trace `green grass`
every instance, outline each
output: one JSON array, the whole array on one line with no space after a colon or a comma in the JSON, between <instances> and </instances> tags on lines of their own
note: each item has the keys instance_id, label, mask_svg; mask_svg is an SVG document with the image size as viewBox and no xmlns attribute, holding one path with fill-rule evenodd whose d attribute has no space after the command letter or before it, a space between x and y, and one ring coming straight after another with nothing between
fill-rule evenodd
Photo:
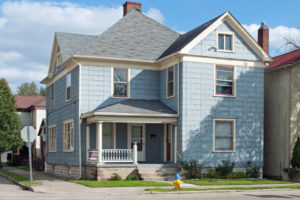
<instances>
[{"instance_id":1,"label":"green grass","mask_svg":"<svg viewBox=\"0 0 300 200\"><path fill-rule=\"evenodd\" d=\"M36 181L31 181L27 178L18 174L14 173L4 169L0 169L0 173L1 173L12 178L18 182L23 184L25 185L40 184L40 182Z\"/></svg>"},{"instance_id":2,"label":"green grass","mask_svg":"<svg viewBox=\"0 0 300 200\"><path fill-rule=\"evenodd\" d=\"M208 185L251 185L268 184L293 184L293 182L281 181L276 180L258 179L202 179L200 180L189 180L183 181L186 183L203 186Z\"/></svg>"},{"instance_id":3,"label":"green grass","mask_svg":"<svg viewBox=\"0 0 300 200\"><path fill-rule=\"evenodd\" d=\"M181 190L177 190L166 188L150 188L144 190L146 191L163 192L174 192L191 191L208 191L225 190L254 190L271 189L300 189L300 185L291 185L289 186L270 186L252 187L233 187L215 188L181 188Z\"/></svg>"},{"instance_id":4,"label":"green grass","mask_svg":"<svg viewBox=\"0 0 300 200\"><path fill-rule=\"evenodd\" d=\"M26 166L16 166L16 168L26 171L30 171L30 167L25 165Z\"/></svg>"},{"instance_id":5,"label":"green grass","mask_svg":"<svg viewBox=\"0 0 300 200\"><path fill-rule=\"evenodd\" d=\"M102 181L84 180L70 180L70 182L80 184L91 187L131 187L139 187L158 186L172 186L172 184L160 182L148 181L130 180L112 181Z\"/></svg>"}]
</instances>

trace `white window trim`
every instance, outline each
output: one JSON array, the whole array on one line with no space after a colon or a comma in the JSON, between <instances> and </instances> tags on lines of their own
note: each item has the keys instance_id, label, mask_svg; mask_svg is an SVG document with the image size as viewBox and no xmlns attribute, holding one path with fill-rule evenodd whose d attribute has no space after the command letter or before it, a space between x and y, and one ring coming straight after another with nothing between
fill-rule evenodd
<instances>
[{"instance_id":1,"label":"white window trim","mask_svg":"<svg viewBox=\"0 0 300 200\"><path fill-rule=\"evenodd\" d=\"M224 97L235 98L236 96L236 66L234 65L229 65L215 64L214 67L214 96L217 97ZM216 68L217 66L232 67L233 67L233 85L232 90L233 88L233 93L232 95L228 95L218 94L216 92L216 75L217 77Z\"/></svg>"},{"instance_id":2,"label":"white window trim","mask_svg":"<svg viewBox=\"0 0 300 200\"><path fill-rule=\"evenodd\" d=\"M213 152L234 152L236 151L235 147L236 139L236 119L228 118L213 118ZM216 129L215 131L216 124L216 121L222 121L229 122L233 122L233 145L232 143L233 147L232 150L220 150L216 149L215 144L216 140L215 142L216 131L215 133Z\"/></svg>"},{"instance_id":3,"label":"white window trim","mask_svg":"<svg viewBox=\"0 0 300 200\"><path fill-rule=\"evenodd\" d=\"M217 51L222 52L226 52L230 53L234 52L234 42L235 38L234 36L234 32L228 31L216 31L216 41ZM230 50L226 50L226 41L224 38L224 49L219 49L219 34L227 35L231 35L232 38L231 43L232 49Z\"/></svg>"},{"instance_id":4,"label":"white window trim","mask_svg":"<svg viewBox=\"0 0 300 200\"><path fill-rule=\"evenodd\" d=\"M172 66L167 68L166 69L166 97L167 99L175 97L175 65ZM168 74L168 70L171 68L173 68L173 94L172 96L168 96L168 77L169 79Z\"/></svg>"},{"instance_id":5,"label":"white window trim","mask_svg":"<svg viewBox=\"0 0 300 200\"><path fill-rule=\"evenodd\" d=\"M126 99L130 98L130 68L122 68L118 67L111 67L111 98L117 98ZM114 70L116 68L116 69L127 70L127 96L122 97L116 96L114 96Z\"/></svg>"},{"instance_id":6,"label":"white window trim","mask_svg":"<svg viewBox=\"0 0 300 200\"><path fill-rule=\"evenodd\" d=\"M63 152L74 152L75 145L74 140L75 142L75 131L74 126L75 128L74 121L75 120L71 119L69 120L65 120L63 123ZM65 124L69 123L72 122L73 128L73 148L69 150L65 150L65 142L64 144L65 138Z\"/></svg>"},{"instance_id":7,"label":"white window trim","mask_svg":"<svg viewBox=\"0 0 300 200\"><path fill-rule=\"evenodd\" d=\"M67 102L71 101L71 95L72 81L71 82L72 77L71 72L70 72L66 74L65 79L65 83L66 81L65 86L65 97L66 97L65 101ZM70 75L70 97L68 100L67 95L67 76Z\"/></svg>"},{"instance_id":8,"label":"white window trim","mask_svg":"<svg viewBox=\"0 0 300 200\"><path fill-rule=\"evenodd\" d=\"M50 109L56 108L55 107L55 83L52 83L50 86ZM52 94L51 89L53 85L53 106L52 103Z\"/></svg>"},{"instance_id":9,"label":"white window trim","mask_svg":"<svg viewBox=\"0 0 300 200\"><path fill-rule=\"evenodd\" d=\"M56 125L52 125L48 127L48 134L49 132L48 137L49 142L48 145L48 152L52 153L55 152L56 152L57 147L56 143L57 145L57 136L56 131L57 133L56 129ZM50 129L53 129L51 128L55 128L55 150L50 150L50 145L51 147L50 143L51 139L50 138Z\"/></svg>"}]
</instances>

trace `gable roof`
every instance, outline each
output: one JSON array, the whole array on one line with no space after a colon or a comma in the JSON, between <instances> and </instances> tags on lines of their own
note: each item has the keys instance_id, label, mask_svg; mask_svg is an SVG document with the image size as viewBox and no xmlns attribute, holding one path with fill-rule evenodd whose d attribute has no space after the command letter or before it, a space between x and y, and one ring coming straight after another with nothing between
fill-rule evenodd
<instances>
[{"instance_id":1,"label":"gable roof","mask_svg":"<svg viewBox=\"0 0 300 200\"><path fill-rule=\"evenodd\" d=\"M16 103L17 110L27 110L31 108L32 107L46 107L46 97L44 96L21 96L15 95L17 96L14 96Z\"/></svg>"},{"instance_id":2,"label":"gable roof","mask_svg":"<svg viewBox=\"0 0 300 200\"><path fill-rule=\"evenodd\" d=\"M181 35L163 54L159 57L161 58L165 57L179 51L189 43L202 32L213 23L223 15L224 13L223 14L205 23L190 31L186 33Z\"/></svg>"},{"instance_id":3,"label":"gable roof","mask_svg":"<svg viewBox=\"0 0 300 200\"><path fill-rule=\"evenodd\" d=\"M146 16L135 9L133 9L111 27L100 35L86 46L82 51L78 52L79 55L97 56L104 57L123 58L149 61L153 61L157 60L160 56L180 35L176 32Z\"/></svg>"},{"instance_id":4,"label":"gable roof","mask_svg":"<svg viewBox=\"0 0 300 200\"><path fill-rule=\"evenodd\" d=\"M265 70L274 69L285 65L292 64L297 61L300 60L300 49L298 49L285 54L280 55L272 58L273 60L274 61L270 62L268 67L265 67Z\"/></svg>"},{"instance_id":5,"label":"gable roof","mask_svg":"<svg viewBox=\"0 0 300 200\"><path fill-rule=\"evenodd\" d=\"M56 32L55 35L58 41L59 46L61 53L62 51L63 62L65 61L72 56L76 54L87 44L97 37L97 36L90 35L76 34L70 33Z\"/></svg>"}]
</instances>

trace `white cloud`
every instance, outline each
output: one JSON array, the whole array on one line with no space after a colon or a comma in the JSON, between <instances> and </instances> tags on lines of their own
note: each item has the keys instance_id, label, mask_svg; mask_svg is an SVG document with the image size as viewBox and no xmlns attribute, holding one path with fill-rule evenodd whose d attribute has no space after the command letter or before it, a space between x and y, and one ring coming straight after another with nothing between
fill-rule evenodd
<instances>
[{"instance_id":1,"label":"white cloud","mask_svg":"<svg viewBox=\"0 0 300 200\"><path fill-rule=\"evenodd\" d=\"M275 27L270 27L269 34L270 50L270 54L271 56L275 56L286 52L287 50L285 46L286 40L283 38L287 38L291 40L298 40L299 42L300 34L300 29L299 29L292 27L281 26L277 26ZM243 25L250 34L257 40L257 32L260 26L261 25L256 24L253 24L249 25Z\"/></svg>"},{"instance_id":2,"label":"white cloud","mask_svg":"<svg viewBox=\"0 0 300 200\"><path fill-rule=\"evenodd\" d=\"M123 11L122 6L109 7L103 6L81 6L77 4L65 2L55 2L51 1L43 2L27 1L7 1L0 4L0 78L6 78L14 92L21 83L28 81L34 81L38 82L44 78L47 74L54 33L55 32L67 32L96 35L101 33L122 17ZM158 9L151 8L144 14L162 23L164 22L164 17Z\"/></svg>"}]
</instances>

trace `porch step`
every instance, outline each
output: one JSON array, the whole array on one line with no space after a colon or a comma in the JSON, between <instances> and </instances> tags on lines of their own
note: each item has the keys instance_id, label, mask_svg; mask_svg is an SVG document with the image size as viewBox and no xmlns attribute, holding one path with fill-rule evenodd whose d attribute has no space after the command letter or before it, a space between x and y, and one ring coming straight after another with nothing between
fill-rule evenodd
<instances>
[{"instance_id":1,"label":"porch step","mask_svg":"<svg viewBox=\"0 0 300 200\"><path fill-rule=\"evenodd\" d=\"M142 180L151 181L168 181L172 180L176 173L180 171L180 169L178 168L138 168L138 173L142 176L140 177L144 179Z\"/></svg>"}]
</instances>

